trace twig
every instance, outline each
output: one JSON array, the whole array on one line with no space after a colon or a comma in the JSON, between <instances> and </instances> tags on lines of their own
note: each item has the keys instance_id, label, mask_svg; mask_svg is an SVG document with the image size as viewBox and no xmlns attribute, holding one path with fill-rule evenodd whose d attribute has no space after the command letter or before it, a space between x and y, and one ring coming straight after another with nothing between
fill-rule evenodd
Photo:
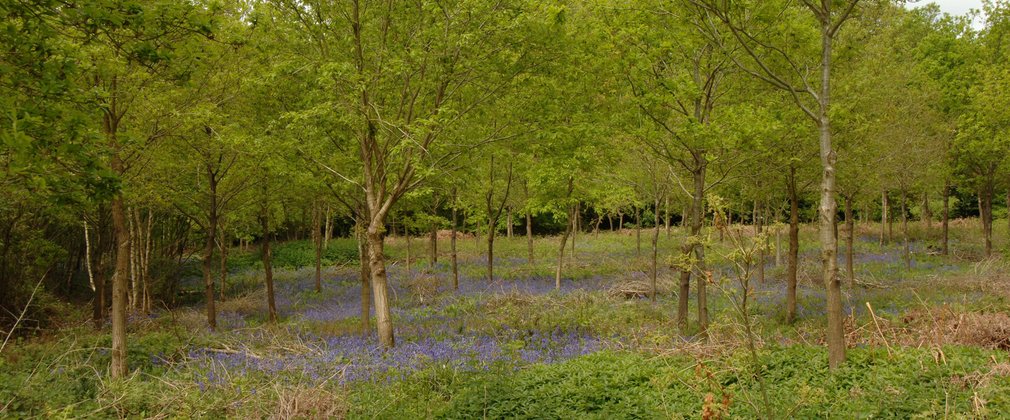
<instances>
[{"instance_id":1,"label":"twig","mask_svg":"<svg viewBox=\"0 0 1010 420\"><path fill-rule=\"evenodd\" d=\"M869 301L865 302L877 331L884 343L887 349L889 357L893 357L892 349L887 339L884 335L880 327L874 312L870 303L868 302Z\"/></svg>"},{"instance_id":2,"label":"twig","mask_svg":"<svg viewBox=\"0 0 1010 420\"><path fill-rule=\"evenodd\" d=\"M0 353L2 353L6 345L13 333L17 328L18 324L21 322L29 307L39 287L48 273L48 268L47 270L40 279L35 286L31 295L30 296L28 301L22 311L9 331L7 335L2 344L0 344Z\"/></svg>"}]
</instances>

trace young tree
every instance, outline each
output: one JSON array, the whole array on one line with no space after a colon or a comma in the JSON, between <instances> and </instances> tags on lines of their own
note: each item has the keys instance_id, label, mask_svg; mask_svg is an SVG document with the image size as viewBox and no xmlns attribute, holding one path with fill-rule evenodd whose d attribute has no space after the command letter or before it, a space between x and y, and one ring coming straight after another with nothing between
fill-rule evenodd
<instances>
[{"instance_id":1,"label":"young tree","mask_svg":"<svg viewBox=\"0 0 1010 420\"><path fill-rule=\"evenodd\" d=\"M832 143L831 114L831 84L833 47L839 31L855 10L860 0L828 1L817 2L802 0L800 6L790 2L771 1L758 7L746 8L742 5L730 5L722 2L703 0L689 0L707 13L715 23L708 26L715 39L722 39L722 33L728 32L734 41L732 48L738 47L746 53L746 59L733 59L738 68L760 80L789 93L797 106L807 115L819 131L818 141L822 171L820 191L819 218L819 241L821 246L822 278L827 290L827 307L828 319L827 338L830 368L837 368L845 359L845 343L840 284L837 273L837 240L835 236L836 196L835 166L837 161L837 154ZM768 25L780 25L784 20L792 25L805 25L799 16L800 9L805 9L814 17L820 48L819 54L812 54L807 47L791 51L787 40L767 38L782 35L781 31L767 31ZM819 80L810 80L807 73L809 68L820 68ZM790 36L805 32L797 26L789 27Z\"/></svg>"},{"instance_id":2,"label":"young tree","mask_svg":"<svg viewBox=\"0 0 1010 420\"><path fill-rule=\"evenodd\" d=\"M298 29L303 45L314 48L320 74L328 81L329 102L340 119L343 135L338 140L355 158L348 167L330 167L345 180L363 191L371 282L380 342L386 348L394 346L383 246L386 219L396 202L460 152L460 145L446 141L467 123L474 110L494 102L526 65L526 56L515 48L525 43L514 42L519 24L532 22L523 11L509 2L483 3L464 2L449 4L430 1L373 5L354 0L345 5L327 2L275 0L276 9ZM478 138L457 138L481 143L498 135L492 130Z\"/></svg>"}]
</instances>

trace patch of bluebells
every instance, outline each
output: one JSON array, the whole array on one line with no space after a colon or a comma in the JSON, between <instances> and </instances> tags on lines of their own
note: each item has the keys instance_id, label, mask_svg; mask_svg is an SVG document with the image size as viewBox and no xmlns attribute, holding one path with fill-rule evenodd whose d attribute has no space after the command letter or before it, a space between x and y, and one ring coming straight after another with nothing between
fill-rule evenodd
<instances>
[{"instance_id":1,"label":"patch of bluebells","mask_svg":"<svg viewBox=\"0 0 1010 420\"><path fill-rule=\"evenodd\" d=\"M465 371L484 371L497 368L514 369L527 364L557 362L588 354L601 349L602 341L584 332L556 330L548 332L515 330L506 328L494 335L480 334L457 334L442 338L428 336L405 341L388 350L383 350L375 338L349 335L324 338L305 333L302 339L318 345L319 351L285 355L257 356L245 351L231 352L220 352L209 349L191 350L187 356L195 369L194 380L203 391L210 386L229 386L229 377L257 374L269 377L288 378L317 385L325 381L345 384L399 380L416 371L430 367L439 367Z\"/></svg>"}]
</instances>

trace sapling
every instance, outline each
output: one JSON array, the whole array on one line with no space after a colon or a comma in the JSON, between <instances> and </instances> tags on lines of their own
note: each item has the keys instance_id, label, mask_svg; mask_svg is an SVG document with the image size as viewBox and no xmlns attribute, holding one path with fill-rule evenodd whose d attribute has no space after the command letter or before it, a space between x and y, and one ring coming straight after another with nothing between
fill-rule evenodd
<instances>
[{"instance_id":1,"label":"sapling","mask_svg":"<svg viewBox=\"0 0 1010 420\"><path fill-rule=\"evenodd\" d=\"M750 312L750 300L752 293L750 282L755 266L759 263L757 257L766 246L767 242L765 237L766 233L759 234L746 239L740 230L730 229L724 225L719 227L723 237L729 239L730 251L724 257L731 265L732 277L736 282L737 289L732 289L714 281L711 270L704 273L710 283L715 284L727 298L736 314L740 319L743 330L744 340L751 360L754 378L757 382L763 405L763 410L750 402L754 409L764 418L768 419L775 418L761 371L761 364L757 348L757 340ZM722 210L719 206L720 200L709 199L715 213L719 214Z\"/></svg>"}]
</instances>

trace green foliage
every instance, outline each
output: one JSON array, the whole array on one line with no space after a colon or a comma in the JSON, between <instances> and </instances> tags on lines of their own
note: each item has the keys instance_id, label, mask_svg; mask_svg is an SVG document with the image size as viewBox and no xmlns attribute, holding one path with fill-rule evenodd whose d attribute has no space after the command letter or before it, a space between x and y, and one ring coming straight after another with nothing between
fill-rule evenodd
<instances>
[{"instance_id":1,"label":"green foliage","mask_svg":"<svg viewBox=\"0 0 1010 420\"><path fill-rule=\"evenodd\" d=\"M476 418L480 417L501 418L660 418L660 400L651 379L659 375L659 367L639 355L603 352L560 364L536 366L510 375L487 375L469 384L453 397L448 408L439 418Z\"/></svg>"},{"instance_id":2,"label":"green foliage","mask_svg":"<svg viewBox=\"0 0 1010 420\"><path fill-rule=\"evenodd\" d=\"M465 418L699 418L704 410L722 411L734 418L755 418L759 399L754 378L749 373L749 360L741 353L722 360L696 360L686 356L652 357L630 352L605 351L558 364L538 365L513 372L492 371L479 374L461 374L445 368L419 372L402 383L377 389L367 386L354 395L359 404L353 413L363 416L386 415L398 410L421 417ZM827 353L818 347L794 346L764 349L761 361L772 404L771 412L786 418L817 418L827 416L851 418L927 418L946 415L975 416L1005 412L1010 406L1006 393L1010 388L1010 371L991 360L1005 360L1007 353L960 347L943 347L943 361L935 350L909 348L899 349L891 355L884 349L853 349L846 365L834 373L827 371ZM390 392L395 398L392 406L364 399L376 392Z\"/></svg>"},{"instance_id":3,"label":"green foliage","mask_svg":"<svg viewBox=\"0 0 1010 420\"><path fill-rule=\"evenodd\" d=\"M312 241L307 240L301 241L291 241L274 244L271 249L272 258L272 265L276 268L284 268L295 269L303 267L314 266L315 262L315 249ZM340 265L358 262L358 251L356 239L351 238L332 238L322 254L322 262L323 266ZM236 252L229 254L228 266L231 271L252 268L262 269L262 261L258 248L254 248L248 252Z\"/></svg>"}]
</instances>

